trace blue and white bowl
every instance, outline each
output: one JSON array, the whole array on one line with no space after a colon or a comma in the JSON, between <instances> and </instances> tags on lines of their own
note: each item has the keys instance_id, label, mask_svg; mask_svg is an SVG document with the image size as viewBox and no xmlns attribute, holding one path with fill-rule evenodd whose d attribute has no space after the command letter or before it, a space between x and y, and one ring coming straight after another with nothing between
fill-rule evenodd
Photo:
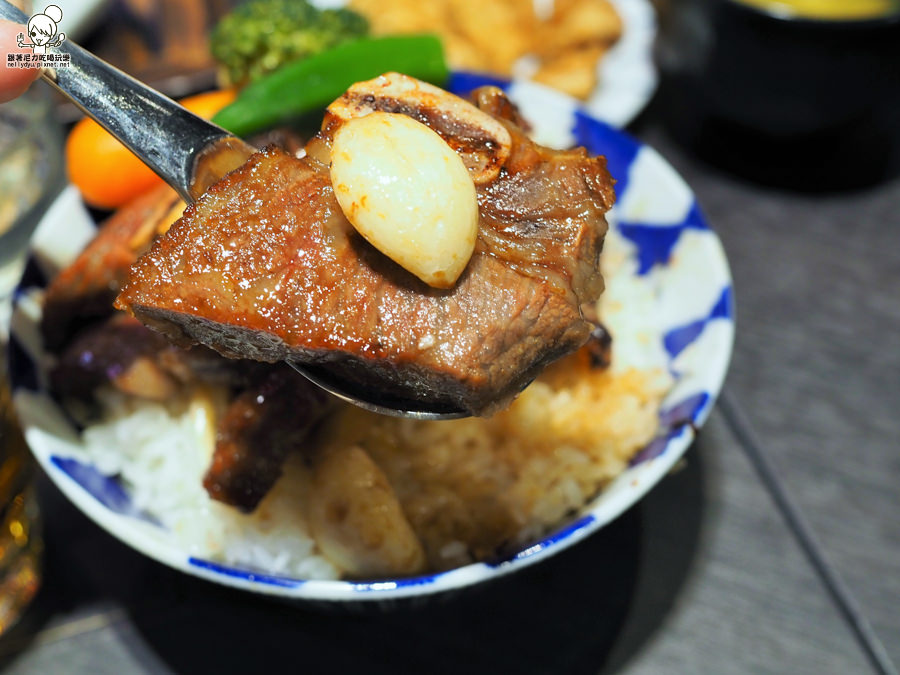
<instances>
[{"instance_id":1,"label":"blue and white bowl","mask_svg":"<svg viewBox=\"0 0 900 675\"><path fill-rule=\"evenodd\" d=\"M533 127L537 140L552 146L585 145L592 153L606 155L619 198L608 219L627 255L626 273L642 288L640 305L626 308L638 326L650 327L658 342L648 346L661 358L675 382L661 408L659 436L637 454L628 468L575 516L542 539L500 562L472 564L445 572L409 578L368 581L312 580L267 574L196 557L177 545L168 531L134 505L126 487L76 457L81 437L46 391L41 366L43 358L38 330L40 289L46 284L45 270L61 267L74 257L96 229L72 187L66 190L41 224L33 243L33 256L16 297L10 352L14 396L31 450L45 471L66 496L95 522L127 544L162 563L198 577L250 591L307 600L348 601L382 600L431 594L487 581L534 564L588 537L630 507L657 483L684 453L707 418L722 385L730 357L734 331L732 283L726 258L716 234L709 228L688 186L655 151L590 115L569 98L537 85L519 82L505 86ZM459 73L452 86L458 93L480 82Z\"/></svg>"}]
</instances>

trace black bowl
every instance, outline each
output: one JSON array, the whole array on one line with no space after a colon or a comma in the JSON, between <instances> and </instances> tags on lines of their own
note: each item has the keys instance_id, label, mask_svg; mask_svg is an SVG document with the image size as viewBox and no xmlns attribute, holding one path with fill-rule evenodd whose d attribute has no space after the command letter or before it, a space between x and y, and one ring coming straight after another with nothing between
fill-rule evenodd
<instances>
[{"instance_id":1,"label":"black bowl","mask_svg":"<svg viewBox=\"0 0 900 675\"><path fill-rule=\"evenodd\" d=\"M752 7L735 0L658 0L659 30L655 54L662 78L658 102L663 118L676 138L716 165L757 181L792 188L820 190L860 187L892 176L900 171L900 9L878 18L859 20L821 20L789 16Z\"/></svg>"}]
</instances>

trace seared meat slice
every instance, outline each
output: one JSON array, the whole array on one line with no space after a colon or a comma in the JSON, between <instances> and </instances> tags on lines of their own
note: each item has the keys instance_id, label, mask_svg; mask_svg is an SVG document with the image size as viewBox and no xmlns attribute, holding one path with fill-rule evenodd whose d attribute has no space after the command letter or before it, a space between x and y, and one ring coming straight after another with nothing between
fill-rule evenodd
<instances>
[{"instance_id":1,"label":"seared meat slice","mask_svg":"<svg viewBox=\"0 0 900 675\"><path fill-rule=\"evenodd\" d=\"M56 277L47 289L41 323L45 345L52 351L58 350L71 338L74 331L89 322L109 316L114 311L113 304L131 267L140 255L148 249L153 239L167 229L181 214L185 205L173 189L165 185L160 185L135 199L115 212L102 223L95 237L66 269ZM301 138L289 130L279 128L253 139L259 146L275 144L292 153L301 147Z\"/></svg>"},{"instance_id":2,"label":"seared meat slice","mask_svg":"<svg viewBox=\"0 0 900 675\"><path fill-rule=\"evenodd\" d=\"M72 335L76 327L86 321L105 318L114 311L112 304L132 265L159 232L176 220L184 206L176 192L167 186L161 186L136 199L108 218L101 226L96 236L71 264L54 279L47 289L41 322L41 328L46 347L53 351L60 349Z\"/></svg>"},{"instance_id":3,"label":"seared meat slice","mask_svg":"<svg viewBox=\"0 0 900 675\"><path fill-rule=\"evenodd\" d=\"M593 326L581 316L581 304L594 302L603 288L597 264L606 227L604 215L615 199L604 158L590 158L584 150L556 151L535 145L512 120L515 110L499 90L482 91L474 98L497 117L438 89L403 76L391 75L354 86L328 109L321 133L308 144L306 157L299 159L269 147L215 185L137 262L116 304L180 344L205 343L227 356L328 364L328 368L388 393L458 406L481 415L513 397L547 364L585 343ZM374 110L407 114L435 129L461 156L477 187L480 221L475 253L454 288L432 289L374 249L349 224L337 204L328 174L330 138L342 120Z\"/></svg>"},{"instance_id":4,"label":"seared meat slice","mask_svg":"<svg viewBox=\"0 0 900 675\"><path fill-rule=\"evenodd\" d=\"M215 449L211 465L204 478L204 486L210 497L249 512L255 508L281 474L283 464L288 452L299 447L336 400L287 366L281 366L273 369L260 381L241 392L230 404L218 426Z\"/></svg>"}]
</instances>

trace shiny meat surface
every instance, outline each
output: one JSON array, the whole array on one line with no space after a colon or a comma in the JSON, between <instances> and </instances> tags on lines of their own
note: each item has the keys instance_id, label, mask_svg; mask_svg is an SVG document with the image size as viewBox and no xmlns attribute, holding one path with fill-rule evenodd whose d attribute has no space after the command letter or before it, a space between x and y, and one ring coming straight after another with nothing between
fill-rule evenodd
<instances>
[{"instance_id":1,"label":"shiny meat surface","mask_svg":"<svg viewBox=\"0 0 900 675\"><path fill-rule=\"evenodd\" d=\"M272 361L287 359L327 365L359 382L401 395L460 406L475 414L485 414L511 398L547 364L585 343L593 326L581 316L580 305L595 301L603 287L597 264L606 227L604 215L615 199L604 158L589 158L584 150L556 151L535 145L514 122L514 108L497 89L475 95L487 113L444 92L422 91L406 77L399 87L381 86L381 79L354 87L335 104L342 115L359 106L408 114L432 127L461 154L476 183L481 217L476 251L455 287L446 291L428 287L374 249L353 230L336 203L328 172L328 143L341 115L330 112L302 160L268 147L210 189L135 265L117 304L182 345L201 341L227 356Z\"/></svg>"}]
</instances>

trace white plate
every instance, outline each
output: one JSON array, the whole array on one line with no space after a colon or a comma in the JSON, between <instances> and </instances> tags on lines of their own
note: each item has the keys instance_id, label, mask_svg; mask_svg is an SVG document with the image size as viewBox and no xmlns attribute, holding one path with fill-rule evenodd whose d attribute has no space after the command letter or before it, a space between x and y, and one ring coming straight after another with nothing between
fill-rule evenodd
<instances>
[{"instance_id":1,"label":"white plate","mask_svg":"<svg viewBox=\"0 0 900 675\"><path fill-rule=\"evenodd\" d=\"M177 545L167 531L137 514L126 491L119 483L73 458L78 452L80 437L45 389L41 369L42 355L37 324L40 316L39 291L46 282L40 268L56 267L71 259L95 229L72 187L67 190L38 228L31 262L16 296L10 366L15 399L29 445L44 470L73 503L106 530L134 548L159 561L190 574L251 591L303 599L346 600L376 600L433 593L489 580L539 561L579 541L604 526L641 498L681 457L708 416L723 382L732 348L734 330L731 276L718 237L709 229L688 186L655 151L588 114L566 96L520 81L508 90L541 139L556 146L577 143L605 156L617 183L618 202L609 215L610 225L617 230L627 255L624 272L642 288L640 305L626 308L631 323L661 337L647 346L666 366L676 381L660 412L660 435L634 458L632 465L574 518L543 539L502 562L473 564L447 572L406 579L366 582L309 580L265 574L194 557Z\"/></svg>"}]
</instances>

